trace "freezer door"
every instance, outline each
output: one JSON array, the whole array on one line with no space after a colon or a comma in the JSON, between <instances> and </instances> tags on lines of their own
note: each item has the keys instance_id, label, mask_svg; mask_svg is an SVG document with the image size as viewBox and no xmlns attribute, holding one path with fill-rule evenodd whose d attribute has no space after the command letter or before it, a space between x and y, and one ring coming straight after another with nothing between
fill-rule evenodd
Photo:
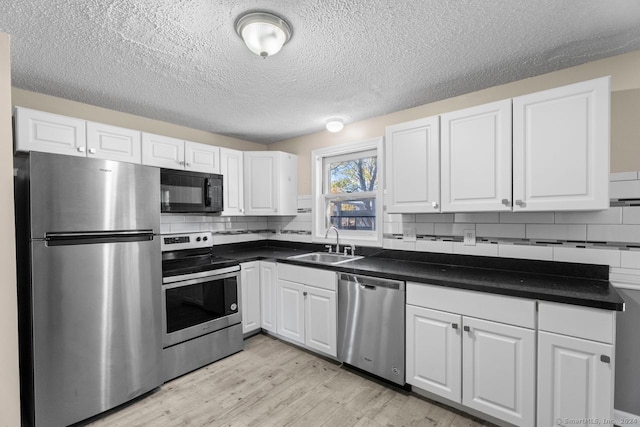
<instances>
[{"instance_id":1,"label":"freezer door","mask_svg":"<svg viewBox=\"0 0 640 427\"><path fill-rule=\"evenodd\" d=\"M122 230L152 230L154 234L159 234L160 212L160 177L158 168L105 160L32 152L30 156L30 189L31 238L38 239L43 238L45 232L103 231Z\"/></svg>"},{"instance_id":2,"label":"freezer door","mask_svg":"<svg viewBox=\"0 0 640 427\"><path fill-rule=\"evenodd\" d=\"M151 240L132 242L48 245L45 241L32 241L32 282L34 407L36 426L59 426L72 424L114 407L161 385L161 256L159 236Z\"/></svg>"}]
</instances>

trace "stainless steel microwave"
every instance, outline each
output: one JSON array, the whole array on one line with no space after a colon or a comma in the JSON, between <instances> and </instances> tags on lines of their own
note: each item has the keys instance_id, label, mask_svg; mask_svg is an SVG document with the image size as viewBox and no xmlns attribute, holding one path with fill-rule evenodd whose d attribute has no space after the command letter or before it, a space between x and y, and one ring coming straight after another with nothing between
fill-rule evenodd
<instances>
[{"instance_id":1,"label":"stainless steel microwave","mask_svg":"<svg viewBox=\"0 0 640 427\"><path fill-rule=\"evenodd\" d=\"M161 169L161 212L166 213L216 213L223 211L223 175L167 169Z\"/></svg>"}]
</instances>

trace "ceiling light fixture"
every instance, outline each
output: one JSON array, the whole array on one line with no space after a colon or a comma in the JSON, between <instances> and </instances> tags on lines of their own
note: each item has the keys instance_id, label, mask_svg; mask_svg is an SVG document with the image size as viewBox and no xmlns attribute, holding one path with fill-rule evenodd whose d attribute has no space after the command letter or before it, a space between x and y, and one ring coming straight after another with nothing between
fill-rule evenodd
<instances>
[{"instance_id":1,"label":"ceiling light fixture","mask_svg":"<svg viewBox=\"0 0 640 427\"><path fill-rule=\"evenodd\" d=\"M342 120L340 119L330 119L326 124L326 129L330 132L335 133L339 132L344 128L344 124Z\"/></svg>"},{"instance_id":2,"label":"ceiling light fixture","mask_svg":"<svg viewBox=\"0 0 640 427\"><path fill-rule=\"evenodd\" d=\"M288 23L281 18L273 14L265 12L252 12L241 16L236 20L235 27L237 33L244 41L247 47L254 53L264 58L271 56L279 52L284 44L290 40L292 34L292 30Z\"/></svg>"}]
</instances>

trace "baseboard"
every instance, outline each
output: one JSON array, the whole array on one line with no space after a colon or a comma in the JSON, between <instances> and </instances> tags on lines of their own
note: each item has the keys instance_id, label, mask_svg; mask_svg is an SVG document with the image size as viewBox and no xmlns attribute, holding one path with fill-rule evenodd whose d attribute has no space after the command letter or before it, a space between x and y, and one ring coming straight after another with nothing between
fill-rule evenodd
<instances>
[{"instance_id":1,"label":"baseboard","mask_svg":"<svg viewBox=\"0 0 640 427\"><path fill-rule=\"evenodd\" d=\"M636 415L619 410L614 409L614 418L616 421L621 420L625 424L616 424L614 425L623 427L627 425L635 425L640 424L640 415Z\"/></svg>"}]
</instances>

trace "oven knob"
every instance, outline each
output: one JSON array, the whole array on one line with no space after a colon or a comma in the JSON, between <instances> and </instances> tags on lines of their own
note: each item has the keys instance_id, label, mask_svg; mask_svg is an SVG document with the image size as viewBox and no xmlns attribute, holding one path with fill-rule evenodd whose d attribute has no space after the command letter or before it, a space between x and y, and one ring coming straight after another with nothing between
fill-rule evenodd
<instances>
[{"instance_id":1,"label":"oven knob","mask_svg":"<svg viewBox=\"0 0 640 427\"><path fill-rule=\"evenodd\" d=\"M197 237L196 240L198 242L202 241L201 240L201 237Z\"/></svg>"},{"instance_id":2,"label":"oven knob","mask_svg":"<svg viewBox=\"0 0 640 427\"><path fill-rule=\"evenodd\" d=\"M202 241L207 241L208 239L207 235L206 237L205 235L202 239L204 240Z\"/></svg>"},{"instance_id":3,"label":"oven knob","mask_svg":"<svg viewBox=\"0 0 640 427\"><path fill-rule=\"evenodd\" d=\"M237 305L236 303L232 303L230 307L231 310L234 311L237 309Z\"/></svg>"}]
</instances>

